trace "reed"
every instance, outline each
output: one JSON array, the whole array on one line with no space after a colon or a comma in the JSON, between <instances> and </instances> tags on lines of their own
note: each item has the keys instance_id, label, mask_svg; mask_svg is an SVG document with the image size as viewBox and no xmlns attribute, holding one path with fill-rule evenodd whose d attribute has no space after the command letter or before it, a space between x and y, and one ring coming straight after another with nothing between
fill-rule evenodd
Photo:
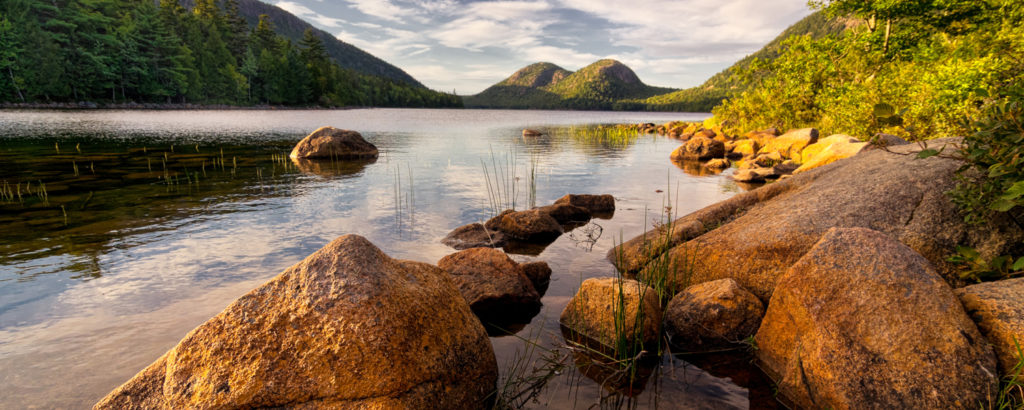
<instances>
[{"instance_id":1,"label":"reed","mask_svg":"<svg viewBox=\"0 0 1024 410\"><path fill-rule=\"evenodd\" d=\"M522 348L517 350L504 366L505 371L503 377L499 380L497 389L489 398L494 400L493 409L520 409L539 395L551 380L562 373L568 365L568 360L571 356L571 352L556 348L547 348L541 345L540 340L543 327L543 322L525 338L512 332L506 332L524 343Z\"/></svg>"}]
</instances>

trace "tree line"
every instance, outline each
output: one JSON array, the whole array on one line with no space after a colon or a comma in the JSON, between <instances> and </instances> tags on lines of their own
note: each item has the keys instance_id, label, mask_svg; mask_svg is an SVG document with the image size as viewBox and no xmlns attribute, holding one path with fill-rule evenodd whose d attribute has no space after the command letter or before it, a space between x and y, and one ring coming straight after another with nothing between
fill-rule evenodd
<instances>
[{"instance_id":1,"label":"tree line","mask_svg":"<svg viewBox=\"0 0 1024 410\"><path fill-rule=\"evenodd\" d=\"M276 33L267 16L260 16L258 25L252 29L240 15L237 0L198 0L190 11L172 0L0 0L0 102L47 103L51 102L182 103L246 105L261 104L284 105L442 107L462 106L460 97L343 68L330 59L321 40L309 29L298 45Z\"/></svg>"}]
</instances>

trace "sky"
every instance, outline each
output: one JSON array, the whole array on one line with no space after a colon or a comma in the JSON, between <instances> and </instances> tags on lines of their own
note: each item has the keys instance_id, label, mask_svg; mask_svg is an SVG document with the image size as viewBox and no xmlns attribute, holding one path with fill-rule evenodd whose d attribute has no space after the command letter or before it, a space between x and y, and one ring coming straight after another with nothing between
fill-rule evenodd
<instances>
[{"instance_id":1,"label":"sky","mask_svg":"<svg viewBox=\"0 0 1024 410\"><path fill-rule=\"evenodd\" d=\"M481 1L452 0L262 0L286 10L345 41L401 68L430 88L464 95L477 93L509 76L518 69L536 62L546 61L574 71L602 58L614 58L632 68L646 84L665 87L686 88L701 84L712 75L762 47L789 26L812 12L804 0L516 0Z\"/></svg>"}]
</instances>

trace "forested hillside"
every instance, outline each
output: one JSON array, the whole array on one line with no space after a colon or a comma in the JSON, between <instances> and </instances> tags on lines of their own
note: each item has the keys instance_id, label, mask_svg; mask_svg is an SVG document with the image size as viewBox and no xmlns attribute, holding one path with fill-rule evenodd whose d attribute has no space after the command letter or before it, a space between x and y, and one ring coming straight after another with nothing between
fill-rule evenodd
<instances>
[{"instance_id":1,"label":"forested hillside","mask_svg":"<svg viewBox=\"0 0 1024 410\"><path fill-rule=\"evenodd\" d=\"M308 29L297 43L278 34L268 16L262 16L252 29L240 13L238 0L199 0L190 11L173 0L162 0L157 4L148 0L5 0L0 3L0 102L145 102L253 105L257 104L347 106L461 106L459 97L427 90L419 85L361 73L333 63L321 38Z\"/></svg>"},{"instance_id":2,"label":"forested hillside","mask_svg":"<svg viewBox=\"0 0 1024 410\"><path fill-rule=\"evenodd\" d=\"M645 107L632 105L624 106L622 101L631 100L640 100L656 95L674 91L668 88L655 87L644 84L629 67L615 60L605 59L591 64L575 72L565 70L555 64L543 62L524 67L506 79L476 95L463 97L467 107L487 108L546 109L641 109Z\"/></svg>"},{"instance_id":3,"label":"forested hillside","mask_svg":"<svg viewBox=\"0 0 1024 410\"><path fill-rule=\"evenodd\" d=\"M778 57L757 59L737 74L749 86L714 110L715 115L729 127L743 131L770 126L782 128L817 127L825 134L844 133L865 138L880 132L888 132L912 139L923 139L954 135L968 135L971 131L970 120L979 118L985 105L997 104L1020 87L1024 78L1024 3L1019 0L919 0L905 1L826 0L815 2L829 18L849 20L851 28L840 33L817 37L808 35L791 36L783 42Z\"/></svg>"},{"instance_id":4,"label":"forested hillside","mask_svg":"<svg viewBox=\"0 0 1024 410\"><path fill-rule=\"evenodd\" d=\"M740 93L746 89L748 85L739 74L747 70L754 61L769 61L777 58L783 47L783 42L790 37L796 35L805 35L815 38L841 33L851 23L848 19L830 17L819 11L808 16L789 27L772 41L756 52L740 60L728 68L716 74L699 86L660 95L636 102L656 111L687 111L706 112L718 105L728 96Z\"/></svg>"},{"instance_id":5,"label":"forested hillside","mask_svg":"<svg viewBox=\"0 0 1024 410\"><path fill-rule=\"evenodd\" d=\"M258 23L261 15L267 15L276 32L283 37L297 43L302 40L307 29L312 29L313 35L321 40L328 55L333 61L343 68L351 69L364 74L372 75L391 79L422 87L418 81L401 69L382 60L350 44L346 43L329 33L314 27L309 23L294 15L276 6L257 0L237 0L238 8L238 13L253 29ZM188 9L192 9L194 5L194 0L180 0L180 4Z\"/></svg>"}]
</instances>

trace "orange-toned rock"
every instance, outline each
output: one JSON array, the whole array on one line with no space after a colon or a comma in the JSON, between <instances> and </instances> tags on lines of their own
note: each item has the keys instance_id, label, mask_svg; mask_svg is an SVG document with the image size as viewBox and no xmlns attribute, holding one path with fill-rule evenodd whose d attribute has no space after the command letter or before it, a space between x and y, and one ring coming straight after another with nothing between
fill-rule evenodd
<instances>
[{"instance_id":1,"label":"orange-toned rock","mask_svg":"<svg viewBox=\"0 0 1024 410\"><path fill-rule=\"evenodd\" d=\"M691 286L674 296L664 312L664 327L671 343L687 352L699 352L734 347L756 333L765 310L763 303L755 296L741 287L732 279L720 279Z\"/></svg>"},{"instance_id":2,"label":"orange-toned rock","mask_svg":"<svg viewBox=\"0 0 1024 410\"><path fill-rule=\"evenodd\" d=\"M480 247L501 247L506 243L505 236L501 231L488 229L483 225L479 223L472 223L455 229L440 241L444 244L458 250Z\"/></svg>"},{"instance_id":3,"label":"orange-toned rock","mask_svg":"<svg viewBox=\"0 0 1024 410\"><path fill-rule=\"evenodd\" d=\"M743 157L753 157L757 152L761 148L758 142L752 139L747 139L743 140L739 140L734 142L734 146L732 152L740 154Z\"/></svg>"},{"instance_id":4,"label":"orange-toned rock","mask_svg":"<svg viewBox=\"0 0 1024 410\"><path fill-rule=\"evenodd\" d=\"M433 265L392 259L362 237L346 234L234 302L222 312L192 331L176 347L97 403L97 409L181 409L285 407L364 408L488 408L487 398L496 388L497 365L490 341L448 274Z\"/></svg>"},{"instance_id":5,"label":"orange-toned rock","mask_svg":"<svg viewBox=\"0 0 1024 410\"><path fill-rule=\"evenodd\" d=\"M568 204L584 208L594 214L601 214L610 213L615 211L615 200L613 196L609 194L598 195L586 194L568 194L555 201L555 204Z\"/></svg>"},{"instance_id":6,"label":"orange-toned rock","mask_svg":"<svg viewBox=\"0 0 1024 410\"><path fill-rule=\"evenodd\" d=\"M634 280L617 278L592 278L584 281L576 294L569 302L560 317L560 323L571 331L599 344L614 349L618 336L624 339L627 345L653 345L660 336L662 314L658 294L653 289ZM616 314L625 319L617 326L622 330L616 333Z\"/></svg>"},{"instance_id":7,"label":"orange-toned rock","mask_svg":"<svg viewBox=\"0 0 1024 410\"><path fill-rule=\"evenodd\" d=\"M956 293L971 317L978 325L981 331L993 345L999 361L1001 374L1007 375L1020 359L1017 347L1018 343L1024 350L1024 277L978 284L957 289Z\"/></svg>"},{"instance_id":8,"label":"orange-toned rock","mask_svg":"<svg viewBox=\"0 0 1024 410\"><path fill-rule=\"evenodd\" d=\"M540 241L551 240L560 236L563 232L561 225L549 214L538 209L523 211L506 211L485 223L485 228L498 230L513 238L528 241Z\"/></svg>"},{"instance_id":9,"label":"orange-toned rock","mask_svg":"<svg viewBox=\"0 0 1024 410\"><path fill-rule=\"evenodd\" d=\"M762 146L758 153L766 153L777 152L785 158L790 158L799 159L801 151L809 145L817 142L819 134L818 130L811 128L792 130L780 136L764 141L759 141Z\"/></svg>"},{"instance_id":10,"label":"orange-toned rock","mask_svg":"<svg viewBox=\"0 0 1024 410\"><path fill-rule=\"evenodd\" d=\"M547 289L550 283L550 278L552 274L552 270L547 263L548 262L540 261L519 264L527 278L528 277L537 292L543 296L543 294Z\"/></svg>"},{"instance_id":11,"label":"orange-toned rock","mask_svg":"<svg viewBox=\"0 0 1024 410\"><path fill-rule=\"evenodd\" d=\"M868 408L975 408L986 401L997 388L996 361L991 347L965 312L952 290L934 270L929 262L908 247L882 233L864 228L836 228L827 232L817 244L781 277L756 336L757 356L766 372L776 380L781 393L803 408L859 409Z\"/></svg>"},{"instance_id":12,"label":"orange-toned rock","mask_svg":"<svg viewBox=\"0 0 1024 410\"><path fill-rule=\"evenodd\" d=\"M960 269L947 261L950 250L959 245L974 247L988 257L1024 254L1024 231L1007 218L976 227L965 223L957 208L945 193L955 186L954 172L963 164L958 160L939 157L918 159L913 155L897 155L879 150L873 150L743 193L675 221L671 233L649 232L646 237L638 237L609 252L609 257L623 272L638 273L651 261L663 254L680 261L692 261L674 272L670 280L686 285L730 277L765 302L771 295L778 277L808 250L831 227L865 227L884 232L912 248L931 262L947 281L957 287L964 285L959 276ZM891 147L893 151L913 154L920 148L913 144ZM932 141L937 146L959 140Z\"/></svg>"},{"instance_id":13,"label":"orange-toned rock","mask_svg":"<svg viewBox=\"0 0 1024 410\"><path fill-rule=\"evenodd\" d=\"M567 203L554 203L556 204L536 208L536 209L549 215L562 225L573 223L587 223L591 218L591 212L587 209Z\"/></svg>"},{"instance_id":14,"label":"orange-toned rock","mask_svg":"<svg viewBox=\"0 0 1024 410\"><path fill-rule=\"evenodd\" d=\"M503 252L492 248L472 248L445 256L438 263L439 267L451 274L460 292L475 314L484 319L512 316L529 318L536 314L541 305L540 296L521 267Z\"/></svg>"},{"instance_id":15,"label":"orange-toned rock","mask_svg":"<svg viewBox=\"0 0 1024 410\"><path fill-rule=\"evenodd\" d=\"M703 137L695 136L672 152L670 156L671 160L706 160L716 158L723 158L725 155L725 147L723 142Z\"/></svg>"},{"instance_id":16,"label":"orange-toned rock","mask_svg":"<svg viewBox=\"0 0 1024 410\"><path fill-rule=\"evenodd\" d=\"M712 169L723 169L728 168L732 165L728 159L720 158L718 159L713 159L704 164L705 167Z\"/></svg>"},{"instance_id":17,"label":"orange-toned rock","mask_svg":"<svg viewBox=\"0 0 1024 410\"><path fill-rule=\"evenodd\" d=\"M333 128L328 126L319 128L301 140L290 153L290 157L294 159L339 159L374 158L378 157L378 150L374 145L366 141L358 132Z\"/></svg>"}]
</instances>

